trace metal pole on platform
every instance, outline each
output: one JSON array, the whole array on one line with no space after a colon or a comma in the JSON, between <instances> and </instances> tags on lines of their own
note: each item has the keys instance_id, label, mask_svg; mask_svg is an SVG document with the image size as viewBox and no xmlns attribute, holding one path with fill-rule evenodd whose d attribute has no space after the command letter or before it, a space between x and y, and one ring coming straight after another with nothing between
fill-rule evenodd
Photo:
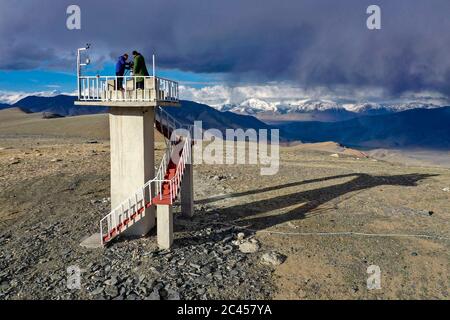
<instances>
[{"instance_id":1,"label":"metal pole on platform","mask_svg":"<svg viewBox=\"0 0 450 320\"><path fill-rule=\"evenodd\" d=\"M90 44L87 44L86 47L80 48L78 48L77 53L77 80L78 98L80 101L81 97L81 73L81 67L83 66L87 66L90 62L90 60L88 58L85 63L81 63L81 52L90 49Z\"/></svg>"},{"instance_id":2,"label":"metal pole on platform","mask_svg":"<svg viewBox=\"0 0 450 320\"><path fill-rule=\"evenodd\" d=\"M80 75L81 71L80 66L80 53L81 49L78 49L77 52L77 84L78 100L82 99L81 98L80 85Z\"/></svg>"},{"instance_id":3,"label":"metal pole on platform","mask_svg":"<svg viewBox=\"0 0 450 320\"><path fill-rule=\"evenodd\" d=\"M155 54L153 54L152 57L152 71L153 77L156 77L155 66Z\"/></svg>"}]
</instances>

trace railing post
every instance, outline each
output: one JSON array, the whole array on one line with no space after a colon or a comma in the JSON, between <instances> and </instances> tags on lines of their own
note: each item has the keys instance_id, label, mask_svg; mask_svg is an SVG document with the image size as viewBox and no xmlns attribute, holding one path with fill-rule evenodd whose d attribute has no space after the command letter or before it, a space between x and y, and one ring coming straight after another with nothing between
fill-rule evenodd
<instances>
[{"instance_id":1,"label":"railing post","mask_svg":"<svg viewBox=\"0 0 450 320\"><path fill-rule=\"evenodd\" d=\"M134 101L137 101L137 78L135 77L133 82L134 86Z\"/></svg>"},{"instance_id":2,"label":"railing post","mask_svg":"<svg viewBox=\"0 0 450 320\"><path fill-rule=\"evenodd\" d=\"M118 93L118 78L117 75L114 79L116 80L114 80L115 94L115 101L117 101L118 95L117 97Z\"/></svg>"},{"instance_id":3,"label":"railing post","mask_svg":"<svg viewBox=\"0 0 450 320\"><path fill-rule=\"evenodd\" d=\"M106 77L105 84L105 100L107 101L111 100L109 98L109 77Z\"/></svg>"},{"instance_id":4,"label":"railing post","mask_svg":"<svg viewBox=\"0 0 450 320\"><path fill-rule=\"evenodd\" d=\"M87 89L88 95L87 96L88 98L86 99L90 100L90 85L89 78L87 78Z\"/></svg>"}]
</instances>

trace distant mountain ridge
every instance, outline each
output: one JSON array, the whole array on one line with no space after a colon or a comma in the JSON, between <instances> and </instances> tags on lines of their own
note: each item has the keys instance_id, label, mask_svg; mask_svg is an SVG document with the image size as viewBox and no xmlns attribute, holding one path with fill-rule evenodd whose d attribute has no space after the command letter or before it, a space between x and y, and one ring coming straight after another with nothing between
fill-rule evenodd
<instances>
[{"instance_id":1,"label":"distant mountain ridge","mask_svg":"<svg viewBox=\"0 0 450 320\"><path fill-rule=\"evenodd\" d=\"M74 96L64 95L57 95L49 97L41 96L28 96L18 101L11 106L14 107L18 107L25 111L34 113L39 112L46 112L56 114L63 116L73 116L87 114L94 114L107 112L109 108L101 107L85 107L75 106L74 101L78 98Z\"/></svg>"},{"instance_id":2,"label":"distant mountain ridge","mask_svg":"<svg viewBox=\"0 0 450 320\"><path fill-rule=\"evenodd\" d=\"M223 133L229 128L234 129L239 128L268 129L279 128L281 141L296 141L311 142L334 141L347 146L370 148L402 148L417 147L441 149L450 149L450 107L414 109L396 112L387 112L373 115L368 111L375 110L375 107L359 106L367 115L362 115L348 119L344 118L355 114L344 109L334 109L323 106L322 116L327 114L331 117L336 117L336 113L345 120L330 122L311 121L307 122L282 122L271 125L252 116L234 113L229 111L220 111L207 105L185 100L181 100L181 107L169 107L164 109L181 122L203 121L203 129L217 128ZM27 97L8 107L18 107L28 112L45 112L67 116L107 112L108 108L100 107L81 107L72 105L77 97L60 95L53 97Z\"/></svg>"},{"instance_id":3,"label":"distant mountain ridge","mask_svg":"<svg viewBox=\"0 0 450 320\"><path fill-rule=\"evenodd\" d=\"M306 99L294 100L290 99L280 100L251 98L243 101L237 104L227 104L214 106L221 111L229 111L241 114L252 115L262 120L271 122L276 120L291 121L321 121L330 122L341 121L368 115L376 115L387 114L421 108L429 109L441 107L437 104L416 102L386 104L378 103L341 103L330 100L322 99Z\"/></svg>"},{"instance_id":4,"label":"distant mountain ridge","mask_svg":"<svg viewBox=\"0 0 450 320\"><path fill-rule=\"evenodd\" d=\"M306 142L335 141L347 146L371 148L402 148L423 147L437 149L446 149L450 150L450 107L443 107L432 109L415 109L382 115L369 116L365 116L349 120L337 122L301 122L285 124L280 126L282 134L290 139Z\"/></svg>"},{"instance_id":5,"label":"distant mountain ridge","mask_svg":"<svg viewBox=\"0 0 450 320\"><path fill-rule=\"evenodd\" d=\"M164 109L181 122L187 122L192 123L195 121L203 121L203 129L215 128L224 133L226 129L234 129L239 128L246 129L253 128L257 130L262 129L271 129L271 126L251 116L238 114L230 112L221 112L207 105L185 100L180 100L182 107L168 107ZM108 108L102 107L82 107L73 105L78 97L65 95L58 95L53 97L29 96L8 107L17 107L26 112L35 113L39 112L53 114L51 115L72 116L102 113L108 112Z\"/></svg>"},{"instance_id":6,"label":"distant mountain ridge","mask_svg":"<svg viewBox=\"0 0 450 320\"><path fill-rule=\"evenodd\" d=\"M273 127L253 117L246 115L242 115L226 111L225 112L221 112L207 105L185 100L181 100L181 107L165 108L164 110L176 118L183 122L193 123L195 121L203 121L203 129L208 129L215 128L223 131L226 129L235 129L239 128L246 129L252 128L257 129L270 129Z\"/></svg>"},{"instance_id":7,"label":"distant mountain ridge","mask_svg":"<svg viewBox=\"0 0 450 320\"><path fill-rule=\"evenodd\" d=\"M215 106L218 110L254 114L265 112L273 112L283 114L301 112L330 111L328 110L343 110L356 113L370 113L372 114L377 112L386 113L398 112L403 111L420 108L437 108L441 106L431 103L416 102L394 103L345 103L322 99L298 99L294 100L290 99L280 100L250 98L236 104L229 103Z\"/></svg>"}]
</instances>

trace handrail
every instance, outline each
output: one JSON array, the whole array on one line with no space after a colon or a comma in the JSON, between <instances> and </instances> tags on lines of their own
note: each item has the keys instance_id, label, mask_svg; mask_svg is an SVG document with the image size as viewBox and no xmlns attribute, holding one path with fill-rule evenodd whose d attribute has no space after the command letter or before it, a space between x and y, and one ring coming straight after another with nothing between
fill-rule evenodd
<instances>
[{"instance_id":1,"label":"handrail","mask_svg":"<svg viewBox=\"0 0 450 320\"><path fill-rule=\"evenodd\" d=\"M171 128L174 130L177 129L184 129L190 132L191 136L193 135L193 126L191 125L185 124L181 122L167 112L162 109L164 108L158 107L155 111L155 120L163 124L161 120L165 119L166 117L167 128L169 124L172 124Z\"/></svg>"}]
</instances>

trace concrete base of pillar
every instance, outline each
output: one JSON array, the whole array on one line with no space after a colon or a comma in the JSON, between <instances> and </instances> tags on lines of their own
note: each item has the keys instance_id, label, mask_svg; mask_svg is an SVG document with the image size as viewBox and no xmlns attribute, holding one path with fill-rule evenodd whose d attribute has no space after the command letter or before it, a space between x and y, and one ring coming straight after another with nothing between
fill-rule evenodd
<instances>
[{"instance_id":1,"label":"concrete base of pillar","mask_svg":"<svg viewBox=\"0 0 450 320\"><path fill-rule=\"evenodd\" d=\"M84 238L80 244L83 247L89 249L95 249L104 248L104 247L101 243L101 237L100 233L96 233L88 237Z\"/></svg>"},{"instance_id":2,"label":"concrete base of pillar","mask_svg":"<svg viewBox=\"0 0 450 320\"><path fill-rule=\"evenodd\" d=\"M157 242L160 249L168 249L172 246L173 242L173 214L171 205L157 205Z\"/></svg>"},{"instance_id":3,"label":"concrete base of pillar","mask_svg":"<svg viewBox=\"0 0 450 320\"><path fill-rule=\"evenodd\" d=\"M183 216L188 217L192 217L194 213L194 205L193 201L194 197L193 182L193 164L186 164L186 166L182 182L181 183L181 212Z\"/></svg>"}]
</instances>

